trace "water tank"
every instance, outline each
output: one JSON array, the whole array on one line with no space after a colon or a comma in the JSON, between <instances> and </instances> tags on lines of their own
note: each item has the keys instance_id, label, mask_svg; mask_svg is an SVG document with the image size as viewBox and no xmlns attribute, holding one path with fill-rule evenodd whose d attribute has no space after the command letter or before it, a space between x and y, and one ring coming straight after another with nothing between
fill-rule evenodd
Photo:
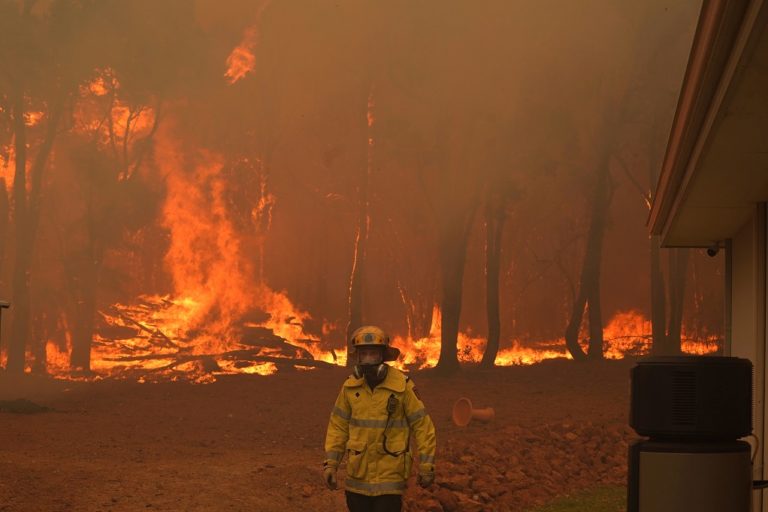
<instances>
[{"instance_id":1,"label":"water tank","mask_svg":"<svg viewBox=\"0 0 768 512\"><path fill-rule=\"evenodd\" d=\"M697 443L692 441L684 443L641 441L632 445L629 450L627 512L747 512L751 510L752 483L751 446L743 441Z\"/></svg>"}]
</instances>

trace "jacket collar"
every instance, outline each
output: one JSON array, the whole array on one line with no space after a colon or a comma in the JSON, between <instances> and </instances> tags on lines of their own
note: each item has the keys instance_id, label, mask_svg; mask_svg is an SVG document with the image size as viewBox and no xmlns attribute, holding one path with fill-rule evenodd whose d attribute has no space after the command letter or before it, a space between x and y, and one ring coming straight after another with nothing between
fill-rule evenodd
<instances>
[{"instance_id":1,"label":"jacket collar","mask_svg":"<svg viewBox=\"0 0 768 512\"><path fill-rule=\"evenodd\" d=\"M396 368L390 366L387 372L387 376L377 387L385 388L395 392L401 393L405 391L406 385L406 377L401 371ZM365 377L357 378L352 375L351 374L344 383L344 387L348 387L350 388L363 386L365 383Z\"/></svg>"}]
</instances>

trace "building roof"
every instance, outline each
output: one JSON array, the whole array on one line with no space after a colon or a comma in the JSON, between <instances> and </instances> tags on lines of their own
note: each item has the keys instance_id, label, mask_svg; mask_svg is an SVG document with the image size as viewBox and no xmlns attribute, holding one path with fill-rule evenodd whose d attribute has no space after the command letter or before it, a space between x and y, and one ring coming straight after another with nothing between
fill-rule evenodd
<instances>
[{"instance_id":1,"label":"building roof","mask_svg":"<svg viewBox=\"0 0 768 512\"><path fill-rule=\"evenodd\" d=\"M664 246L691 247L704 247L733 236L750 217L756 203L768 200L768 29L768 0L704 0L673 124L649 221L651 233L661 235Z\"/></svg>"}]
</instances>

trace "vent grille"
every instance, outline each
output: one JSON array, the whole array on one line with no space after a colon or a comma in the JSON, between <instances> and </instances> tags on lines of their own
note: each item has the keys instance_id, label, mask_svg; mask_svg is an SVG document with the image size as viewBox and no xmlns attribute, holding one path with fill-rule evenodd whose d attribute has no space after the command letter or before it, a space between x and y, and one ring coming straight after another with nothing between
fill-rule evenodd
<instances>
[{"instance_id":1,"label":"vent grille","mask_svg":"<svg viewBox=\"0 0 768 512\"><path fill-rule=\"evenodd\" d=\"M696 376L695 372L689 371L675 371L673 374L672 421L673 425L680 426L694 426L696 422Z\"/></svg>"}]
</instances>

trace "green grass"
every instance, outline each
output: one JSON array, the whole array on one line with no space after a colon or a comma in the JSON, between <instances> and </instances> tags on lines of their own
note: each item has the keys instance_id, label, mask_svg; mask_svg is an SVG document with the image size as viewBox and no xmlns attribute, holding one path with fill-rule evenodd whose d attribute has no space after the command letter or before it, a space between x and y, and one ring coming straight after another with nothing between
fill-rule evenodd
<instances>
[{"instance_id":1,"label":"green grass","mask_svg":"<svg viewBox=\"0 0 768 512\"><path fill-rule=\"evenodd\" d=\"M623 485L619 487L603 487L561 498L545 506L528 511L530 512L622 512L626 510L626 489Z\"/></svg>"}]
</instances>

